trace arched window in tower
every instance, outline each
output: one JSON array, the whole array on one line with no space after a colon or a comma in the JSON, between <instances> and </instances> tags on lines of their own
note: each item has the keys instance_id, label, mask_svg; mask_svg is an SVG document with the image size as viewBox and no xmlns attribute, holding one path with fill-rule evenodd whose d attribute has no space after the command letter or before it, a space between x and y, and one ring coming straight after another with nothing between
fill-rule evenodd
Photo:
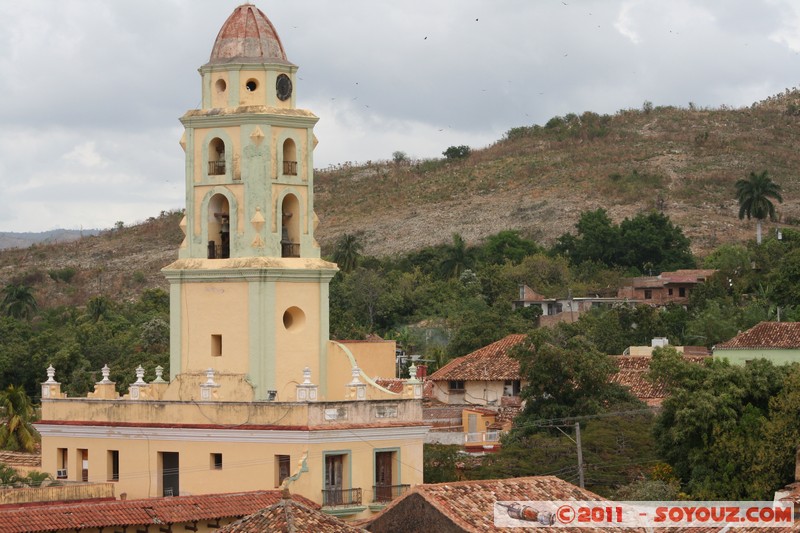
<instances>
[{"instance_id":1,"label":"arched window in tower","mask_svg":"<svg viewBox=\"0 0 800 533\"><path fill-rule=\"evenodd\" d=\"M230 257L230 212L228 200L223 194L216 194L210 200L208 204L208 233L207 237L208 245L208 259L224 259Z\"/></svg>"},{"instance_id":2,"label":"arched window in tower","mask_svg":"<svg viewBox=\"0 0 800 533\"><path fill-rule=\"evenodd\" d=\"M300 257L299 226L300 222L299 209L300 205L296 196L288 193L283 200L281 210L281 257Z\"/></svg>"},{"instance_id":3,"label":"arched window in tower","mask_svg":"<svg viewBox=\"0 0 800 533\"><path fill-rule=\"evenodd\" d=\"M297 151L296 144L293 139L286 139L283 144L283 174L286 175L297 176Z\"/></svg>"},{"instance_id":4,"label":"arched window in tower","mask_svg":"<svg viewBox=\"0 0 800 533\"><path fill-rule=\"evenodd\" d=\"M219 138L213 138L209 144L208 153L208 175L224 175L226 172L225 157L225 146L223 141Z\"/></svg>"}]
</instances>

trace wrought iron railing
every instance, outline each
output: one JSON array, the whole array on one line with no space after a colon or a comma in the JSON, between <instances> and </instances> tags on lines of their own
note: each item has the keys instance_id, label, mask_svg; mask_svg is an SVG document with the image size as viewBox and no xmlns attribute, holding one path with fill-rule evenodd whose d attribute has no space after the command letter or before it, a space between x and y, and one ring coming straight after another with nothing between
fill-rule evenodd
<instances>
[{"instance_id":1,"label":"wrought iron railing","mask_svg":"<svg viewBox=\"0 0 800 533\"><path fill-rule=\"evenodd\" d=\"M321 506L325 507L358 506L362 504L362 488L352 488L348 489L340 488L335 488L331 489L322 489L323 502Z\"/></svg>"},{"instance_id":2,"label":"wrought iron railing","mask_svg":"<svg viewBox=\"0 0 800 533\"><path fill-rule=\"evenodd\" d=\"M297 176L297 161L283 161L283 171L284 175L290 175Z\"/></svg>"},{"instance_id":3,"label":"wrought iron railing","mask_svg":"<svg viewBox=\"0 0 800 533\"><path fill-rule=\"evenodd\" d=\"M293 257L295 258L300 257L300 244L291 242L281 241L282 251L282 257Z\"/></svg>"},{"instance_id":4,"label":"wrought iron railing","mask_svg":"<svg viewBox=\"0 0 800 533\"><path fill-rule=\"evenodd\" d=\"M406 493L410 489L410 485L406 484L400 485L373 485L373 503L383 503L392 501Z\"/></svg>"},{"instance_id":5,"label":"wrought iron railing","mask_svg":"<svg viewBox=\"0 0 800 533\"><path fill-rule=\"evenodd\" d=\"M494 442L499 441L500 435L500 431L488 431L484 432L473 432L465 434L465 443L469 444L471 443Z\"/></svg>"},{"instance_id":6,"label":"wrought iron railing","mask_svg":"<svg viewBox=\"0 0 800 533\"><path fill-rule=\"evenodd\" d=\"M226 166L224 160L220 160L216 161L208 161L208 175L224 175L226 172Z\"/></svg>"}]
</instances>

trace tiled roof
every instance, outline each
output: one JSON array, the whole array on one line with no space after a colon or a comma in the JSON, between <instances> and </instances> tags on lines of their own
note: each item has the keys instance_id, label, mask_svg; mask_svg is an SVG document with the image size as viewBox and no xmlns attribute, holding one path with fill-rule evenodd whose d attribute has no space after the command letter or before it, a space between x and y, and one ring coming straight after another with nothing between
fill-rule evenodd
<instances>
[{"instance_id":1,"label":"tiled roof","mask_svg":"<svg viewBox=\"0 0 800 533\"><path fill-rule=\"evenodd\" d=\"M527 337L523 334L513 334L462 357L456 358L429 376L430 381L446 381L453 380L476 381L512 380L520 379L520 369L519 362L507 355L510 349L522 343Z\"/></svg>"},{"instance_id":2,"label":"tiled roof","mask_svg":"<svg viewBox=\"0 0 800 533\"><path fill-rule=\"evenodd\" d=\"M632 394L649 405L657 405L667 396L666 389L663 383L650 381L645 378L645 374L649 371L652 357L648 356L616 356L612 358L620 370L609 378L610 382L619 384L629 388ZM697 363L702 361L708 357L692 355L693 356L684 356L684 360Z\"/></svg>"},{"instance_id":3,"label":"tiled roof","mask_svg":"<svg viewBox=\"0 0 800 533\"><path fill-rule=\"evenodd\" d=\"M397 393L402 393L405 385L406 381L405 379L395 378L375 378L374 381L380 386L392 392Z\"/></svg>"},{"instance_id":4,"label":"tiled roof","mask_svg":"<svg viewBox=\"0 0 800 533\"><path fill-rule=\"evenodd\" d=\"M128 500L120 500L89 503L56 503L18 507L0 508L0 533L47 532L70 529L75 530L92 528L121 527L154 524L162 525L204 520L213 521L219 519L245 516L281 501L280 491L254 491L250 492ZM293 499L307 506L316 507L314 503L304 497L294 495Z\"/></svg>"},{"instance_id":5,"label":"tiled roof","mask_svg":"<svg viewBox=\"0 0 800 533\"><path fill-rule=\"evenodd\" d=\"M795 349L800 348L800 322L761 322L752 328L723 343L716 345L715 349L754 349L758 348L781 349Z\"/></svg>"},{"instance_id":6,"label":"tiled roof","mask_svg":"<svg viewBox=\"0 0 800 533\"><path fill-rule=\"evenodd\" d=\"M269 532L292 533L344 533L363 532L367 530L352 526L333 516L290 499L281 499L279 502L237 521L219 529L219 533L258 533Z\"/></svg>"},{"instance_id":7,"label":"tiled roof","mask_svg":"<svg viewBox=\"0 0 800 533\"><path fill-rule=\"evenodd\" d=\"M402 506L402 500L418 493L431 505L444 515L455 525L468 532L509 531L508 528L499 528L494 525L494 502L499 501L574 500L580 501L595 500L605 500L601 497L553 476L539 476L505 479L481 480L419 485L385 509L383 513L389 513L394 506ZM623 531L622 528L609 528L602 531ZM558 528L562 531L568 532L571 528Z\"/></svg>"},{"instance_id":8,"label":"tiled roof","mask_svg":"<svg viewBox=\"0 0 800 533\"><path fill-rule=\"evenodd\" d=\"M12 467L23 467L30 468L41 467L41 457L40 453L26 453L6 451L0 451L0 463L2 463Z\"/></svg>"},{"instance_id":9,"label":"tiled roof","mask_svg":"<svg viewBox=\"0 0 800 533\"><path fill-rule=\"evenodd\" d=\"M666 283L697 283L704 280L714 274L717 271L713 269L681 269L671 272L662 272L659 277Z\"/></svg>"}]
</instances>

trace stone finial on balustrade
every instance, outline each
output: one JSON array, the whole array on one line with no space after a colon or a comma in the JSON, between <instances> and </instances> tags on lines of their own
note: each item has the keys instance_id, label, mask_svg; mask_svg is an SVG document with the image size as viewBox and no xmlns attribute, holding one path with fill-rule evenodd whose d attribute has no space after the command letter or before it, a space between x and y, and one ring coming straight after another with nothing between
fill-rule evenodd
<instances>
[{"instance_id":1,"label":"stone finial on balustrade","mask_svg":"<svg viewBox=\"0 0 800 533\"><path fill-rule=\"evenodd\" d=\"M411 397L415 399L421 399L423 394L423 383L418 379L417 374L417 367L413 361L409 368L409 372L410 376L406 383L406 388L407 394Z\"/></svg>"},{"instance_id":2,"label":"stone finial on balustrade","mask_svg":"<svg viewBox=\"0 0 800 533\"><path fill-rule=\"evenodd\" d=\"M361 372L358 366L354 366L351 371L352 379L346 386L347 388L346 398L353 400L366 400L366 384L360 381L360 374Z\"/></svg>"},{"instance_id":3,"label":"stone finial on balustrade","mask_svg":"<svg viewBox=\"0 0 800 533\"><path fill-rule=\"evenodd\" d=\"M311 382L311 371L309 367L305 367L303 371L303 383L296 385L296 397L297 401L305 402L312 401L316 401L318 397L318 386Z\"/></svg>"},{"instance_id":4,"label":"stone finial on balustrade","mask_svg":"<svg viewBox=\"0 0 800 533\"><path fill-rule=\"evenodd\" d=\"M102 378L102 380L97 384L105 384L112 383L110 379L109 380L110 372L110 368L107 363L106 366L105 364L101 370Z\"/></svg>"},{"instance_id":5,"label":"stone finial on balustrade","mask_svg":"<svg viewBox=\"0 0 800 533\"><path fill-rule=\"evenodd\" d=\"M55 368L50 364L46 370L48 378L46 382L41 383L42 389L42 399L57 398L62 396L60 389L60 383L56 382L54 378L55 374Z\"/></svg>"},{"instance_id":6,"label":"stone finial on balustrade","mask_svg":"<svg viewBox=\"0 0 800 533\"><path fill-rule=\"evenodd\" d=\"M148 384L143 379L145 371L143 367L140 365L135 369L137 380L129 386L129 396L131 400L146 399L147 395Z\"/></svg>"},{"instance_id":7,"label":"stone finial on balustrade","mask_svg":"<svg viewBox=\"0 0 800 533\"><path fill-rule=\"evenodd\" d=\"M221 386L214 381L215 374L213 368L207 368L206 375L207 378L206 382L200 385L201 390L200 393L201 400L206 401L216 400L218 397L217 389Z\"/></svg>"},{"instance_id":8,"label":"stone finial on balustrade","mask_svg":"<svg viewBox=\"0 0 800 533\"><path fill-rule=\"evenodd\" d=\"M164 368L159 365L155 369L156 378L155 379L151 384L160 383L166 383L166 381L162 378L163 374Z\"/></svg>"},{"instance_id":9,"label":"stone finial on balustrade","mask_svg":"<svg viewBox=\"0 0 800 533\"><path fill-rule=\"evenodd\" d=\"M148 391L149 399L157 400L161 399L169 386L169 383L163 379L164 368L158 365L155 369L156 378L151 382L150 382Z\"/></svg>"},{"instance_id":10,"label":"stone finial on balustrade","mask_svg":"<svg viewBox=\"0 0 800 533\"><path fill-rule=\"evenodd\" d=\"M87 397L101 399L117 399L118 395L115 388L116 383L110 380L110 368L106 363L101 370L102 377L101 381L95 383L94 392L89 393Z\"/></svg>"}]
</instances>

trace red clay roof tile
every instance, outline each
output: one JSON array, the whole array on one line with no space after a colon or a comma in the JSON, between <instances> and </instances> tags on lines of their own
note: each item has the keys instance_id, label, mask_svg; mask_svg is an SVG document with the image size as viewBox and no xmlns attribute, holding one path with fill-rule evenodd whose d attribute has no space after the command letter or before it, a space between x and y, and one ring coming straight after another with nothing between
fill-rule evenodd
<instances>
[{"instance_id":1,"label":"red clay roof tile","mask_svg":"<svg viewBox=\"0 0 800 533\"><path fill-rule=\"evenodd\" d=\"M456 358L429 376L428 381L446 381L453 380L476 381L512 380L520 379L520 369L519 362L509 356L508 352L514 347L522 343L527 336L523 334L513 334L462 357Z\"/></svg>"},{"instance_id":2,"label":"red clay roof tile","mask_svg":"<svg viewBox=\"0 0 800 533\"><path fill-rule=\"evenodd\" d=\"M761 322L752 328L723 343L716 345L715 349L764 349L795 349L800 348L800 322Z\"/></svg>"}]
</instances>

